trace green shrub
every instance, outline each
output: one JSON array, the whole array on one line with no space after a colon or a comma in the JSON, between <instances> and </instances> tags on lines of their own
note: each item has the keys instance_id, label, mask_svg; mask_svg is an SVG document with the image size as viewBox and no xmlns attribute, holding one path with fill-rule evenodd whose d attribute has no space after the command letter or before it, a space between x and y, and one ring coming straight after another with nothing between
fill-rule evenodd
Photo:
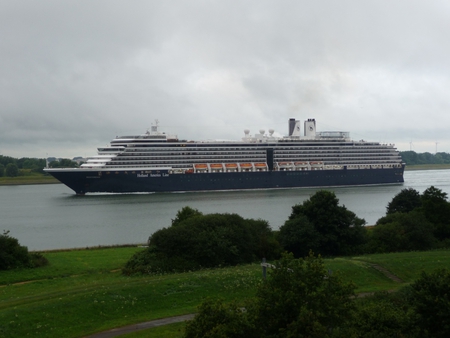
<instances>
[{"instance_id":1,"label":"green shrub","mask_svg":"<svg viewBox=\"0 0 450 338\"><path fill-rule=\"evenodd\" d=\"M390 214L380 219L370 233L369 240L367 246L367 251L381 253L417 250L427 250L436 247L436 240L433 234L434 230L433 224L429 222L423 213L417 210L407 213L398 213Z\"/></svg>"},{"instance_id":2,"label":"green shrub","mask_svg":"<svg viewBox=\"0 0 450 338\"><path fill-rule=\"evenodd\" d=\"M157 231L149 238L149 249L132 257L123 270L124 274L139 273L145 273L178 272L203 268L226 266L248 263L261 259L265 257L269 259L279 257L281 250L267 222L262 220L247 220L236 214L215 214L203 215L199 212L192 209L183 208L169 228L164 228Z\"/></svg>"},{"instance_id":3,"label":"green shrub","mask_svg":"<svg viewBox=\"0 0 450 338\"><path fill-rule=\"evenodd\" d=\"M439 337L450 337L450 271L447 269L439 269L430 274L423 272L418 280L411 285L411 291L412 299L411 304L418 317L416 322L418 327L422 329L422 336Z\"/></svg>"},{"instance_id":4,"label":"green shrub","mask_svg":"<svg viewBox=\"0 0 450 338\"><path fill-rule=\"evenodd\" d=\"M280 239L285 245L284 250L294 250L297 255L303 255L308 248L315 249L317 253L328 256L347 255L361 253L367 238L366 228L364 226L365 220L358 217L344 206L339 206L339 201L334 192L323 190L319 190L307 200L292 207L292 212L288 219L280 229ZM288 239L289 234L293 234L292 238Z\"/></svg>"},{"instance_id":5,"label":"green shrub","mask_svg":"<svg viewBox=\"0 0 450 338\"><path fill-rule=\"evenodd\" d=\"M199 307L198 313L194 319L186 324L185 338L198 337L314 337L333 337L342 336L353 313L353 306L354 285L343 283L338 275L330 275L326 272L322 259L311 255L304 259L293 259L293 254L283 256L281 260L274 263L276 268L270 270L269 277L258 287L256 299L240 304L225 305L220 301L207 301Z\"/></svg>"},{"instance_id":6,"label":"green shrub","mask_svg":"<svg viewBox=\"0 0 450 338\"><path fill-rule=\"evenodd\" d=\"M15 177L19 175L19 171L18 166L14 163L8 163L5 170L6 176L11 177Z\"/></svg>"},{"instance_id":7,"label":"green shrub","mask_svg":"<svg viewBox=\"0 0 450 338\"><path fill-rule=\"evenodd\" d=\"M419 337L418 327L414 325L415 318L415 314L410 308L409 304L410 300L409 290L405 288L396 293L391 293L383 292L377 293L373 296L357 300L355 305L357 305L353 322L349 324L350 329L357 337L372 338L410 337Z\"/></svg>"},{"instance_id":8,"label":"green shrub","mask_svg":"<svg viewBox=\"0 0 450 338\"><path fill-rule=\"evenodd\" d=\"M35 267L42 266L48 264L48 261L41 254L35 253L30 254L27 247L21 246L16 238L11 237L8 235L9 231L5 231L0 237L0 270L5 270L17 268L31 267Z\"/></svg>"}]
</instances>

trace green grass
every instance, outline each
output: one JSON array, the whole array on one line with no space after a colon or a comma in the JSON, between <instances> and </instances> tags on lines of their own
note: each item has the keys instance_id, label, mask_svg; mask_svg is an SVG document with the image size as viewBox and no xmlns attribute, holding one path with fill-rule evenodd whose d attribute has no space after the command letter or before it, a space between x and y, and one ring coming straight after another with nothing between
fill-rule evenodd
<instances>
[{"instance_id":1,"label":"green grass","mask_svg":"<svg viewBox=\"0 0 450 338\"><path fill-rule=\"evenodd\" d=\"M0 185L10 185L33 184L40 184L57 183L61 183L57 179L47 174L38 173L32 172L28 170L21 170L22 175L15 177L0 177Z\"/></svg>"},{"instance_id":2,"label":"green grass","mask_svg":"<svg viewBox=\"0 0 450 338\"><path fill-rule=\"evenodd\" d=\"M361 256L356 258L356 259L380 265L396 275L404 281L410 283L417 279L423 271L428 273L440 268L450 268L450 250L438 250L423 252L409 252L401 253L379 254Z\"/></svg>"},{"instance_id":3,"label":"green grass","mask_svg":"<svg viewBox=\"0 0 450 338\"><path fill-rule=\"evenodd\" d=\"M128 277L121 275L119 270L132 254L143 249L135 247L116 247L112 248L50 252L42 253L51 262L49 266L32 270L26 269L0 272L0 337L79 337L114 328L165 317L194 313L201 302L207 297L219 297L227 301L236 300L240 301L254 296L257 286L261 281L261 268L259 264L167 275ZM448 267L450 262L450 250L380 255L368 255L357 257L325 259L326 267L334 273L339 273L345 281L354 282L358 292L396 289L400 286L370 266L369 263L375 263L383 266L404 280L406 284L417 278L422 270L431 271L437 268ZM184 324L180 323L162 327L149 329L131 334L125 337L179 337Z\"/></svg>"},{"instance_id":4,"label":"green grass","mask_svg":"<svg viewBox=\"0 0 450 338\"><path fill-rule=\"evenodd\" d=\"M394 289L399 287L398 283L395 282L388 278L365 262L360 260L354 260L350 258L337 258L333 259L326 259L325 262L326 267L331 270L332 273L339 273L345 282L353 282L356 286L356 293L371 292Z\"/></svg>"},{"instance_id":5,"label":"green grass","mask_svg":"<svg viewBox=\"0 0 450 338\"><path fill-rule=\"evenodd\" d=\"M405 170L433 170L446 169L450 169L450 164L421 164L419 165L406 165Z\"/></svg>"},{"instance_id":6,"label":"green grass","mask_svg":"<svg viewBox=\"0 0 450 338\"><path fill-rule=\"evenodd\" d=\"M120 269L134 253L143 249L135 246L133 247L97 248L78 250L44 252L43 255L49 260L50 264L41 268L35 269L27 269L4 271L0 271L0 285L43 279L52 279L65 277L73 275L102 273Z\"/></svg>"},{"instance_id":7,"label":"green grass","mask_svg":"<svg viewBox=\"0 0 450 338\"><path fill-rule=\"evenodd\" d=\"M42 272L23 270L0 272L0 280L11 283L0 288L0 337L77 337L138 322L195 312L198 305L207 297L220 296L227 300L242 299L253 296L261 274L259 265L251 265L240 267L158 276L124 277L117 270L138 248L115 248L108 249L47 253L43 254L50 260L50 266L42 268ZM16 284L21 280L27 283Z\"/></svg>"}]
</instances>

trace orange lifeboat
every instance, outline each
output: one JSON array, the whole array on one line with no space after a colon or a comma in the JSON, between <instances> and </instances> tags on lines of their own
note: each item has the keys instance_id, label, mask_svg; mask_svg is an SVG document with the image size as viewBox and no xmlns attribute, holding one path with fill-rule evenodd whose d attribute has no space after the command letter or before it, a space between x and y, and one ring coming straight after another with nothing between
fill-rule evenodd
<instances>
[{"instance_id":1,"label":"orange lifeboat","mask_svg":"<svg viewBox=\"0 0 450 338\"><path fill-rule=\"evenodd\" d=\"M290 162L280 162L279 165L280 167L283 166L281 167L290 166L293 164Z\"/></svg>"},{"instance_id":2,"label":"orange lifeboat","mask_svg":"<svg viewBox=\"0 0 450 338\"><path fill-rule=\"evenodd\" d=\"M242 168L247 168L245 169L249 168L252 168L252 164L250 163L244 163L240 164L241 169Z\"/></svg>"},{"instance_id":3,"label":"orange lifeboat","mask_svg":"<svg viewBox=\"0 0 450 338\"><path fill-rule=\"evenodd\" d=\"M308 164L308 162L295 162L295 164L294 162L295 166L307 166Z\"/></svg>"},{"instance_id":4,"label":"orange lifeboat","mask_svg":"<svg viewBox=\"0 0 450 338\"><path fill-rule=\"evenodd\" d=\"M194 164L194 167L197 169L207 169L207 165L205 164Z\"/></svg>"},{"instance_id":5,"label":"orange lifeboat","mask_svg":"<svg viewBox=\"0 0 450 338\"><path fill-rule=\"evenodd\" d=\"M259 168L263 168L267 167L267 164L265 163L255 163L255 167Z\"/></svg>"},{"instance_id":6,"label":"orange lifeboat","mask_svg":"<svg viewBox=\"0 0 450 338\"><path fill-rule=\"evenodd\" d=\"M224 165L226 166L225 167L230 169L237 168L237 164L235 163L228 163Z\"/></svg>"},{"instance_id":7,"label":"orange lifeboat","mask_svg":"<svg viewBox=\"0 0 450 338\"><path fill-rule=\"evenodd\" d=\"M210 164L210 167L213 169L221 169L223 168L222 164Z\"/></svg>"}]
</instances>

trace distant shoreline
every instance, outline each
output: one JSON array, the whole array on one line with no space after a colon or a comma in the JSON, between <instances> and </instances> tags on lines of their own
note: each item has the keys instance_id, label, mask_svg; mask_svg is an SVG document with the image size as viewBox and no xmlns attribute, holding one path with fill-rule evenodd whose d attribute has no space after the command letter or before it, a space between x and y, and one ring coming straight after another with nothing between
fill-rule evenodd
<instances>
[{"instance_id":1,"label":"distant shoreline","mask_svg":"<svg viewBox=\"0 0 450 338\"><path fill-rule=\"evenodd\" d=\"M37 175L28 176L6 177L0 177L0 186L15 185L26 185L49 184L63 184L53 177L41 174L35 174ZM406 171L425 170L435 170L450 169L450 164L426 164L422 165L407 165L405 168Z\"/></svg>"},{"instance_id":2,"label":"distant shoreline","mask_svg":"<svg viewBox=\"0 0 450 338\"><path fill-rule=\"evenodd\" d=\"M423 164L419 165L407 165L405 168L406 171L423 170L433 170L450 169L450 164Z\"/></svg>"},{"instance_id":3,"label":"distant shoreline","mask_svg":"<svg viewBox=\"0 0 450 338\"><path fill-rule=\"evenodd\" d=\"M36 174L38 175L27 176L7 177L0 177L0 186L21 185L26 185L47 184L54 184L61 183L56 179L50 176L40 175Z\"/></svg>"}]
</instances>

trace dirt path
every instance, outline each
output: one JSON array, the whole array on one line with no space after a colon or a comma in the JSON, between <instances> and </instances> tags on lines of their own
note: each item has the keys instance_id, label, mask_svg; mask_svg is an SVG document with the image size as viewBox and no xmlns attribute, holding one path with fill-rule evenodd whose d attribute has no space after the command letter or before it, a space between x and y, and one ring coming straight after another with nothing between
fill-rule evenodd
<instances>
[{"instance_id":1,"label":"dirt path","mask_svg":"<svg viewBox=\"0 0 450 338\"><path fill-rule=\"evenodd\" d=\"M185 315L178 316L159 319L150 321L113 329L95 334L93 335L83 337L85 338L110 338L115 337L129 333L160 326L191 320L196 314L189 314Z\"/></svg>"},{"instance_id":2,"label":"dirt path","mask_svg":"<svg viewBox=\"0 0 450 338\"><path fill-rule=\"evenodd\" d=\"M402 280L397 276L393 274L389 271L383 267L377 264L369 263L370 266L384 274L385 276L394 281L398 283L403 283L403 280Z\"/></svg>"}]
</instances>

